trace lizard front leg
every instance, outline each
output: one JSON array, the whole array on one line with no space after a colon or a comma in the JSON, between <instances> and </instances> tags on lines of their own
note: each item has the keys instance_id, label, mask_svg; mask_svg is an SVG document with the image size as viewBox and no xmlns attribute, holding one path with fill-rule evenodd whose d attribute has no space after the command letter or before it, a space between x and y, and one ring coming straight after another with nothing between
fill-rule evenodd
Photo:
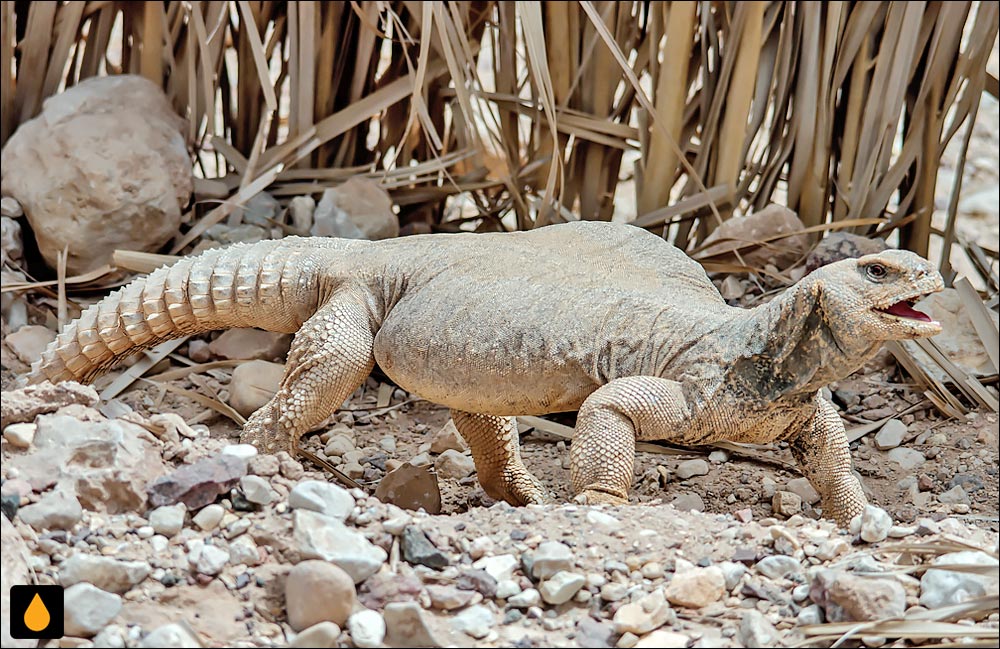
<instances>
[{"instance_id":1,"label":"lizard front leg","mask_svg":"<svg viewBox=\"0 0 1000 649\"><path fill-rule=\"evenodd\" d=\"M816 396L817 409L801 433L789 440L791 450L804 476L808 478L821 497L821 502L825 515L835 520L840 526L847 527L854 516L862 513L868 502L859 480L852 472L852 463L844 425L834 407L827 399Z\"/></svg>"},{"instance_id":2,"label":"lizard front leg","mask_svg":"<svg viewBox=\"0 0 1000 649\"><path fill-rule=\"evenodd\" d=\"M650 439L682 441L684 432L689 428L690 414L680 383L656 377L636 376L613 380L592 393L581 406L571 447L571 478L574 491L588 503L626 504L632 482L636 439Z\"/></svg>"},{"instance_id":3,"label":"lizard front leg","mask_svg":"<svg viewBox=\"0 0 1000 649\"><path fill-rule=\"evenodd\" d=\"M263 453L274 453L280 450L289 450L294 454L298 438L329 417L351 395L370 373L374 364L373 348L374 334L370 315L361 298L347 291L333 297L302 325L294 339L288 355L285 373L274 397L250 417L241 436L241 442L253 444Z\"/></svg>"},{"instance_id":4,"label":"lizard front leg","mask_svg":"<svg viewBox=\"0 0 1000 649\"><path fill-rule=\"evenodd\" d=\"M488 495L497 499L502 499L514 505L541 504L548 500L544 487L526 468L520 455L518 432L516 418L471 413L452 409L451 414L456 428L469 445L476 467L479 481Z\"/></svg>"}]
</instances>

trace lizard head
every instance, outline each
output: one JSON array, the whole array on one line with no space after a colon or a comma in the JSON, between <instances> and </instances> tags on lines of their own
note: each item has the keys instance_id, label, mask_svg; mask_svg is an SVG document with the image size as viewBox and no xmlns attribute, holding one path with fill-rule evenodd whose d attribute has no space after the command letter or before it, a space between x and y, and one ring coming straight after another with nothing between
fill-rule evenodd
<instances>
[{"instance_id":1,"label":"lizard head","mask_svg":"<svg viewBox=\"0 0 1000 649\"><path fill-rule=\"evenodd\" d=\"M822 295L824 310L838 334L846 334L872 341L902 340L934 336L941 332L941 325L926 314L913 308L914 303L927 295L941 291L944 287L941 275L929 261L909 251L887 250L878 253L836 262L827 266Z\"/></svg>"}]
</instances>

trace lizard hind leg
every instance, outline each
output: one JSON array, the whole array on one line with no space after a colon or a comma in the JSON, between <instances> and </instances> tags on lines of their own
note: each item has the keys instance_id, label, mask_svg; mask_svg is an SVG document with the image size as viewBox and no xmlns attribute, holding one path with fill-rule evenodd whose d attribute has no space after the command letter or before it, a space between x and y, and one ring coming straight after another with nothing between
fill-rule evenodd
<instances>
[{"instance_id":1,"label":"lizard hind leg","mask_svg":"<svg viewBox=\"0 0 1000 649\"><path fill-rule=\"evenodd\" d=\"M540 504L550 501L548 495L541 482L528 471L521 458L516 418L471 413L452 409L451 414L456 428L469 445L476 467L479 481L488 495L496 499L502 499L513 505Z\"/></svg>"},{"instance_id":2,"label":"lizard hind leg","mask_svg":"<svg viewBox=\"0 0 1000 649\"><path fill-rule=\"evenodd\" d=\"M275 453L281 450L290 451L294 456L298 439L328 418L364 381L374 366L374 327L368 310L354 294L346 293L332 298L304 323L296 335L289 352L285 372L277 392L268 403L253 413L244 427L240 442L252 444L262 453Z\"/></svg>"}]
</instances>

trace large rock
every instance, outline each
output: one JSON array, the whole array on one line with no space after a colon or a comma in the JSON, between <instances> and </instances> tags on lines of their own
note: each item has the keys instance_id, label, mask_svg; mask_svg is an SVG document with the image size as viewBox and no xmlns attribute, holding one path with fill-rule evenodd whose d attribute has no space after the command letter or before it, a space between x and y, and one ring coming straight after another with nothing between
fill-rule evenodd
<instances>
[{"instance_id":1,"label":"large rock","mask_svg":"<svg viewBox=\"0 0 1000 649\"><path fill-rule=\"evenodd\" d=\"M122 594L141 582L150 574L151 568L149 564L141 561L122 561L110 557L80 554L75 554L61 564L59 575L61 585L67 587L80 583L89 583L105 591Z\"/></svg>"},{"instance_id":2,"label":"large rock","mask_svg":"<svg viewBox=\"0 0 1000 649\"><path fill-rule=\"evenodd\" d=\"M58 253L68 246L67 272L71 275L86 272L109 262L114 249L155 250L176 234L193 187L191 164L184 136L185 121L175 114L163 91L149 80L132 74L90 78L45 101L41 115L21 125L9 139L0 156L3 194L16 198L26 214L46 263L55 268Z\"/></svg>"},{"instance_id":3,"label":"large rock","mask_svg":"<svg viewBox=\"0 0 1000 649\"><path fill-rule=\"evenodd\" d=\"M313 214L313 222L310 232L313 236L332 236L346 238L375 240L395 237L399 235L398 220L392 208L392 200L377 181L361 176L357 176L336 187L325 191Z\"/></svg>"},{"instance_id":4,"label":"large rock","mask_svg":"<svg viewBox=\"0 0 1000 649\"><path fill-rule=\"evenodd\" d=\"M150 433L136 424L123 420L107 420L98 412L76 406L76 412L72 414L55 413L38 417L32 451L11 457L7 460L34 489L40 491L57 482L74 493L84 509L115 514L144 510L146 502L146 484L166 471L159 449L149 442Z\"/></svg>"},{"instance_id":5,"label":"large rock","mask_svg":"<svg viewBox=\"0 0 1000 649\"><path fill-rule=\"evenodd\" d=\"M95 635L109 623L118 613L122 607L122 598L115 594L106 592L88 583L78 583L64 590L64 630L66 635L80 637L91 637Z\"/></svg>"},{"instance_id":6,"label":"large rock","mask_svg":"<svg viewBox=\"0 0 1000 649\"><path fill-rule=\"evenodd\" d=\"M889 577L864 577L837 570L821 570L814 574L810 587L809 597L825 610L826 620L832 622L865 621L901 616L906 608L906 593L904 587L896 579Z\"/></svg>"},{"instance_id":7,"label":"large rock","mask_svg":"<svg viewBox=\"0 0 1000 649\"><path fill-rule=\"evenodd\" d=\"M3 398L0 402L0 426L5 427L13 423L31 422L40 414L53 412L64 406L73 404L94 405L99 402L99 396L94 388L71 381L54 384L47 381L16 390L4 391Z\"/></svg>"},{"instance_id":8,"label":"large rock","mask_svg":"<svg viewBox=\"0 0 1000 649\"><path fill-rule=\"evenodd\" d=\"M921 578L921 587L920 604L931 609L960 603L973 598L988 596L996 598L1000 589L1000 582L997 577L998 560L983 552L973 551L960 551L939 556L932 563L938 566L951 566L956 569L933 568L926 571ZM961 572L962 567L972 569L981 568L983 573Z\"/></svg>"},{"instance_id":9,"label":"large rock","mask_svg":"<svg viewBox=\"0 0 1000 649\"><path fill-rule=\"evenodd\" d=\"M794 211L782 205L772 204L759 211L742 217L732 218L724 222L705 239L703 251L698 255L699 260L711 257L713 261L727 261L739 263L734 252L739 250L739 255L748 266L761 267L770 263L781 269L791 266L805 254L809 244L808 235L802 234L793 235L771 241L757 247L740 248L746 244L776 236L803 230L805 226Z\"/></svg>"},{"instance_id":10,"label":"large rock","mask_svg":"<svg viewBox=\"0 0 1000 649\"><path fill-rule=\"evenodd\" d=\"M255 411L266 404L274 395L278 389L285 370L284 365L263 360L254 360L240 365L233 370L232 377L229 388L230 393L229 404L243 416L248 417Z\"/></svg>"}]
</instances>

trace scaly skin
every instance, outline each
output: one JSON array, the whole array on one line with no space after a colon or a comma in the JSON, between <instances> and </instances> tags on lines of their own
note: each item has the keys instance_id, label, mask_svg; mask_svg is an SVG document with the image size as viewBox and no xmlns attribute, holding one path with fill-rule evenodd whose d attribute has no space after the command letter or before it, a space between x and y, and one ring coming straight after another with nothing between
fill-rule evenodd
<instances>
[{"instance_id":1,"label":"scaly skin","mask_svg":"<svg viewBox=\"0 0 1000 649\"><path fill-rule=\"evenodd\" d=\"M803 471L822 495L824 511L843 525L864 508L865 496L852 472L843 423L818 390L858 369L885 341L935 335L940 325L875 311L940 289L943 282L930 263L909 252L894 251L838 262L813 272L770 303L748 310L728 306L698 264L659 238L633 226L588 222L552 226L525 233L428 235L376 242L293 238L211 251L155 272L103 300L65 328L34 369L31 381L89 380L129 354L174 337L228 327L252 327L296 333L278 394L249 419L242 438L266 452L294 448L298 437L324 421L363 381L376 362L402 388L450 408L457 428L470 444L481 484L490 495L517 504L546 501L547 493L521 462L514 416L580 410L571 452L571 477L575 491L584 502L627 502L636 439L701 444L724 440L761 443L787 439Z\"/></svg>"}]
</instances>

